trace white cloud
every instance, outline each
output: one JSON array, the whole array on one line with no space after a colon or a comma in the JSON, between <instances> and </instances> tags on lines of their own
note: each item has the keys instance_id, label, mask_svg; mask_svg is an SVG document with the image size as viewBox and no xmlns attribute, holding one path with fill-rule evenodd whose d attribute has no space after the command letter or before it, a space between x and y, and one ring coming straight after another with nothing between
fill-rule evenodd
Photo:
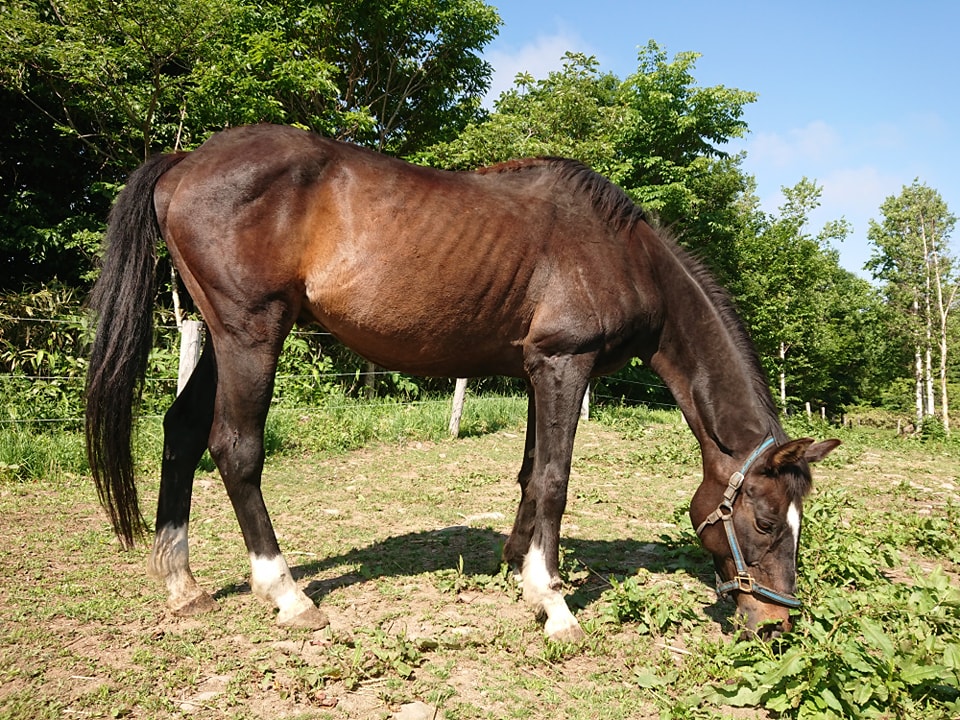
<instances>
[{"instance_id":1,"label":"white cloud","mask_svg":"<svg viewBox=\"0 0 960 720\"><path fill-rule=\"evenodd\" d=\"M898 193L903 183L902 179L873 165L835 169L816 182L822 187L821 206L810 216L811 230L817 231L828 221L844 217L852 227L852 231L845 241L837 245L842 265L852 271L865 276L863 265L870 258L871 250L867 236L869 221L880 217L880 206L887 197Z\"/></svg>"},{"instance_id":2,"label":"white cloud","mask_svg":"<svg viewBox=\"0 0 960 720\"><path fill-rule=\"evenodd\" d=\"M751 137L746 144L746 149L752 164L783 168L816 160L822 160L836 153L841 144L840 136L831 126L822 121L814 121L803 127L791 129L784 133L762 132Z\"/></svg>"},{"instance_id":3,"label":"white cloud","mask_svg":"<svg viewBox=\"0 0 960 720\"><path fill-rule=\"evenodd\" d=\"M513 87L515 77L520 73L529 73L538 79L544 78L552 71L561 69L564 54L569 51L580 51L592 54L583 48L584 42L579 38L564 31L553 35L537 37L533 42L515 49L495 49L485 53L485 59L493 65L494 71L491 86L484 100L485 107L491 107L501 93Z\"/></svg>"}]
</instances>

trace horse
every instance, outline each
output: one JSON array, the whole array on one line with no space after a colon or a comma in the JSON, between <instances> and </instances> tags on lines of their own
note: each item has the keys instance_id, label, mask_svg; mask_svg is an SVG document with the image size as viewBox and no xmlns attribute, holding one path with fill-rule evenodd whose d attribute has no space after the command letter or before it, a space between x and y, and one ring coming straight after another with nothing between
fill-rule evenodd
<instances>
[{"instance_id":1,"label":"horse","mask_svg":"<svg viewBox=\"0 0 960 720\"><path fill-rule=\"evenodd\" d=\"M655 230L622 189L578 161L554 158L516 160L466 173L427 168L298 129L256 124L218 132L194 151L155 155L132 173L109 214L102 268L88 303L99 319L89 355L85 428L88 459L98 495L122 544L130 547L147 532L135 485L131 435L151 344L157 249L163 243L207 327L208 339L190 380L166 413L156 527L147 572L165 584L171 611L187 616L217 607L189 569L188 531L194 471L206 448L217 465L249 553L252 592L275 608L279 625L322 628L329 619L296 584L278 543L261 491L265 425L282 344L296 323L316 323L364 358L392 370L433 377L509 376L524 379L528 392L525 446L518 477L520 501L502 557L518 570L523 598L539 613L547 638L573 642L584 634L565 602L558 566L560 530L581 403L591 378L616 371L635 357L653 369L671 390L702 451L703 478L691 501L689 517L714 561L720 592L733 596L747 629L774 636L791 628L803 499L812 486L809 464L825 457L840 442L786 437L754 347L726 292L667 232Z\"/></svg>"}]
</instances>

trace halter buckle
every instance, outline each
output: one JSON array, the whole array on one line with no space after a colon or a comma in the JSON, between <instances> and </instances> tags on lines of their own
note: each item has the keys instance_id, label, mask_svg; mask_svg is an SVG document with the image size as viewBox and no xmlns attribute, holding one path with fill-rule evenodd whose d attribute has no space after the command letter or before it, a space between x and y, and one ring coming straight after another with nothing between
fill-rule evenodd
<instances>
[{"instance_id":1,"label":"halter buckle","mask_svg":"<svg viewBox=\"0 0 960 720\"><path fill-rule=\"evenodd\" d=\"M754 592L755 588L755 584L753 578L748 574L739 574L733 579L737 584L737 589L741 592L750 594Z\"/></svg>"}]
</instances>

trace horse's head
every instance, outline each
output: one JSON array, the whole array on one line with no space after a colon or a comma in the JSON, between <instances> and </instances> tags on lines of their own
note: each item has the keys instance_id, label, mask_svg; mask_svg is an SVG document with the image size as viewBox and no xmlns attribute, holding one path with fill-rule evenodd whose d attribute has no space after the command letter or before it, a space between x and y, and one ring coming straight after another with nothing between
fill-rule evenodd
<instances>
[{"instance_id":1,"label":"horse's head","mask_svg":"<svg viewBox=\"0 0 960 720\"><path fill-rule=\"evenodd\" d=\"M727 456L704 462L704 480L691 502L690 516L704 547L712 553L718 578L718 593L733 595L749 630L766 637L773 637L792 628L788 611L801 605L796 598L796 565L802 514L802 499L811 487L809 464L825 458L839 443L838 439L816 443L810 438L794 440L778 446L772 438L768 438L747 457L732 460Z\"/></svg>"}]
</instances>

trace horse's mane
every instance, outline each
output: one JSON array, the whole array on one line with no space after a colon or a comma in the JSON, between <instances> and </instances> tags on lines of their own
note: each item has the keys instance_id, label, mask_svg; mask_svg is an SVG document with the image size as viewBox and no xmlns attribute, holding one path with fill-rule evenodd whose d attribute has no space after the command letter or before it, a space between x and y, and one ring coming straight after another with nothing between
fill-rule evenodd
<instances>
[{"instance_id":1,"label":"horse's mane","mask_svg":"<svg viewBox=\"0 0 960 720\"><path fill-rule=\"evenodd\" d=\"M788 439L779 422L779 412L772 395L756 349L730 295L716 280L703 262L679 245L674 235L667 229L658 227L653 229L664 244L711 301L746 365L754 392L767 419L768 431L779 445ZM476 170L480 174L517 173L538 169L554 174L559 181L568 185L573 192L581 193L589 198L598 216L619 230L627 229L639 222L650 222L643 210L617 185L579 161L552 157L542 157L509 161ZM810 491L810 473L790 474L795 479L787 490L791 497L800 498Z\"/></svg>"},{"instance_id":2,"label":"horse's mane","mask_svg":"<svg viewBox=\"0 0 960 720\"><path fill-rule=\"evenodd\" d=\"M638 221L647 219L643 209L634 203L620 187L586 165L576 160L553 157L538 157L509 161L478 169L478 174L491 174L517 172L539 169L549 172L560 182L566 184L576 193L582 194L590 199L598 216L619 230L632 226Z\"/></svg>"},{"instance_id":3,"label":"horse's mane","mask_svg":"<svg viewBox=\"0 0 960 720\"><path fill-rule=\"evenodd\" d=\"M779 412L772 394L756 348L730 294L717 281L704 263L679 245L669 231L656 229L657 234L710 300L745 364L754 393L766 418L767 432L779 446L788 440L780 422ZM787 496L792 500L800 500L809 493L812 487L812 478L807 468L797 473L789 473L782 476L786 483Z\"/></svg>"}]
</instances>

